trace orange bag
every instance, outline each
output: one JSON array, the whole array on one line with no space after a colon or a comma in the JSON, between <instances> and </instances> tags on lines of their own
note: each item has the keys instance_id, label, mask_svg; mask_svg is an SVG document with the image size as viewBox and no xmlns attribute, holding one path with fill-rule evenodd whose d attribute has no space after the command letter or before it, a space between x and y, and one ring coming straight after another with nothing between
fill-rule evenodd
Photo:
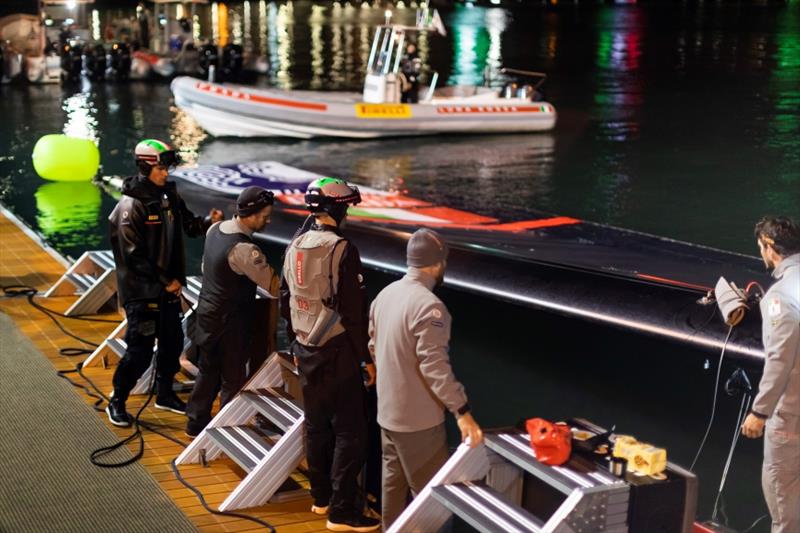
<instances>
[{"instance_id":1,"label":"orange bag","mask_svg":"<svg viewBox=\"0 0 800 533\"><path fill-rule=\"evenodd\" d=\"M533 418L526 421L526 428L530 436L532 448L537 459L542 463L553 466L557 466L563 464L569 459L571 452L571 429L564 423L558 423L554 424L546 420L539 418Z\"/></svg>"}]
</instances>

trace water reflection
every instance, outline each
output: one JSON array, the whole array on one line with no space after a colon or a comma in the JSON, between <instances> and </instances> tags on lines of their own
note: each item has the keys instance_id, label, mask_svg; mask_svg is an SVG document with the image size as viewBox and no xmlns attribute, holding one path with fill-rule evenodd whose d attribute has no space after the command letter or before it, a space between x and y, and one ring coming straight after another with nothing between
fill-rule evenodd
<instances>
[{"instance_id":1,"label":"water reflection","mask_svg":"<svg viewBox=\"0 0 800 533\"><path fill-rule=\"evenodd\" d=\"M781 21L775 36L774 67L769 85L773 94L769 100L775 106L770 115L768 131L764 144L772 156L778 171L778 179L765 186L765 195L770 203L774 205L776 212L790 213L798 208L798 191L800 191L800 150L797 146L800 135L800 51L800 14L795 10Z\"/></svg>"},{"instance_id":2,"label":"water reflection","mask_svg":"<svg viewBox=\"0 0 800 533\"><path fill-rule=\"evenodd\" d=\"M98 125L96 116L97 110L93 103L94 95L87 90L73 95L65 99L63 103L63 108L66 114L66 118L63 130L66 135L73 137L88 139L98 143L98 138L97 127Z\"/></svg>"},{"instance_id":3,"label":"water reflection","mask_svg":"<svg viewBox=\"0 0 800 533\"><path fill-rule=\"evenodd\" d=\"M170 109L173 116L169 132L169 136L174 146L180 150L180 155L185 164L196 164L198 157L201 143L208 137L207 133L185 112L173 105Z\"/></svg>"},{"instance_id":4,"label":"water reflection","mask_svg":"<svg viewBox=\"0 0 800 533\"><path fill-rule=\"evenodd\" d=\"M99 222L101 202L101 193L94 184L87 182L54 182L41 185L35 193L37 214L36 219L39 229L51 243L60 248L69 248L83 245L88 249L96 248L102 240L102 235L97 230Z\"/></svg>"}]
</instances>

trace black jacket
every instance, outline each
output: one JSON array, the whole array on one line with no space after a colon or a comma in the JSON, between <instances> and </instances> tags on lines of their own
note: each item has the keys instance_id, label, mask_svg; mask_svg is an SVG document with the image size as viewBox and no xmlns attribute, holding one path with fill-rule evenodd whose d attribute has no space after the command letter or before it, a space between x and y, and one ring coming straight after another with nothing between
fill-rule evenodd
<instances>
[{"instance_id":1,"label":"black jacket","mask_svg":"<svg viewBox=\"0 0 800 533\"><path fill-rule=\"evenodd\" d=\"M183 232L192 237L203 236L210 225L210 218L196 216L189 210L177 191L174 183L168 181L164 187L158 187L147 178L139 176L125 178L122 189L123 196L109 217L111 243L116 265L119 298L122 305L131 301L158 298L167 284L176 279L185 286L185 258L183 242Z\"/></svg>"}]
</instances>

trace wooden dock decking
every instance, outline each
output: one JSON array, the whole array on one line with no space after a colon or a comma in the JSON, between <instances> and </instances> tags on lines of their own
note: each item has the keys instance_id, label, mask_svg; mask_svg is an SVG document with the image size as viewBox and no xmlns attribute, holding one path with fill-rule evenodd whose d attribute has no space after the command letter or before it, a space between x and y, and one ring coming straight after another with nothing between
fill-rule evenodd
<instances>
[{"instance_id":1,"label":"wooden dock decking","mask_svg":"<svg viewBox=\"0 0 800 533\"><path fill-rule=\"evenodd\" d=\"M29 285L43 292L65 272L65 263L43 247L30 232L0 211L0 282L4 285ZM145 449L141 462L161 487L200 531L209 532L263 531L265 527L248 520L211 514L203 508L196 496L175 478L170 463L182 450L181 446L156 434L145 431ZM59 330L45 314L28 305L24 298L0 298L0 310L12 318L18 327L51 362L55 370L70 370L86 356L69 357L59 354L59 348L80 345ZM245 474L231 460L211 462L207 468L197 465L181 465L180 470L183 477L203 494L208 504L215 510ZM310 512L311 497L288 503L266 505L238 511L269 522L280 532L292 533L326 531L325 519ZM184 429L186 420L184 416L157 410L151 404L143 413L142 420L163 426L162 431L181 441L188 442ZM114 328L116 324L63 319L65 327L75 334L98 344L103 341ZM83 371L106 394L110 393L113 367L107 369L90 367ZM62 314L76 299L72 297L37 298L38 302ZM97 412L120 439L130 434L132 429L118 428L109 423L105 414ZM127 405L129 412L136 413L146 396L131 396ZM76 392L91 406L95 401L75 388ZM301 473L295 473L295 480L307 487L307 482ZM109 313L101 318L117 318L117 314ZM73 374L75 381L82 381L77 374ZM97 448L106 443L96 443Z\"/></svg>"}]
</instances>

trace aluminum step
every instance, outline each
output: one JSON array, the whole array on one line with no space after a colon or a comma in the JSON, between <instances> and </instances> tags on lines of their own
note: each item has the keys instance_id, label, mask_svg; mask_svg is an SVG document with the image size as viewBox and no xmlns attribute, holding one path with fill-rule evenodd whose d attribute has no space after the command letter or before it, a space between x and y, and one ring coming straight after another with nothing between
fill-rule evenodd
<instances>
[{"instance_id":1,"label":"aluminum step","mask_svg":"<svg viewBox=\"0 0 800 533\"><path fill-rule=\"evenodd\" d=\"M95 277L87 274L68 273L64 276L77 288L77 292L80 293L87 291L96 281Z\"/></svg>"},{"instance_id":2,"label":"aluminum step","mask_svg":"<svg viewBox=\"0 0 800 533\"><path fill-rule=\"evenodd\" d=\"M232 459L249 474L270 451L273 445L265 440L265 436L256 429L248 426L225 426L223 427L207 428L206 433L223 451L226 455Z\"/></svg>"},{"instance_id":3,"label":"aluminum step","mask_svg":"<svg viewBox=\"0 0 800 533\"><path fill-rule=\"evenodd\" d=\"M505 459L546 482L567 496L575 489L589 489L600 486L624 485L620 480L609 473L599 471L583 472L570 463L570 467L565 466L552 466L544 465L537 460L530 445L530 439L527 433L501 433L485 435L486 446L491 450Z\"/></svg>"},{"instance_id":4,"label":"aluminum step","mask_svg":"<svg viewBox=\"0 0 800 533\"><path fill-rule=\"evenodd\" d=\"M110 250L104 250L102 251L93 251L89 252L90 256L95 263L102 268L107 269L115 269L115 262L113 254Z\"/></svg>"},{"instance_id":5,"label":"aluminum step","mask_svg":"<svg viewBox=\"0 0 800 533\"><path fill-rule=\"evenodd\" d=\"M526 510L505 500L501 494L485 485L473 482L447 484L433 487L432 494L436 500L480 532L514 533L537 532L542 531L544 523Z\"/></svg>"},{"instance_id":6,"label":"aluminum step","mask_svg":"<svg viewBox=\"0 0 800 533\"><path fill-rule=\"evenodd\" d=\"M106 342L107 346L121 359L125 354L127 347L125 340L122 338L109 338Z\"/></svg>"},{"instance_id":7,"label":"aluminum step","mask_svg":"<svg viewBox=\"0 0 800 533\"><path fill-rule=\"evenodd\" d=\"M244 391L240 394L244 400L252 404L258 412L270 420L286 433L304 414L302 409L291 396L279 389L271 389L257 389L254 391Z\"/></svg>"}]
</instances>

